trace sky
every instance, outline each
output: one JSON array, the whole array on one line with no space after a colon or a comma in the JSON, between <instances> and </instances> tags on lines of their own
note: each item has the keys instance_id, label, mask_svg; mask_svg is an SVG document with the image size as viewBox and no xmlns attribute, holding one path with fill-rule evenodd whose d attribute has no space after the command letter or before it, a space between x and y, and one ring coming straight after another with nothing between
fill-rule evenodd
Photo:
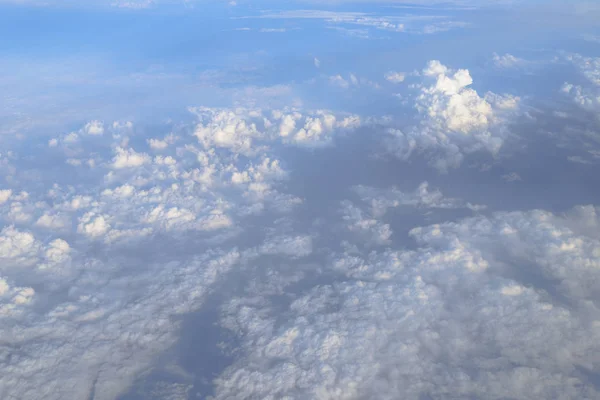
<instances>
[{"instance_id":1,"label":"sky","mask_svg":"<svg viewBox=\"0 0 600 400\"><path fill-rule=\"evenodd\" d=\"M600 8L594 1L488 0L424 1L113 0L0 0L0 398L20 400L397 399L416 400L599 399L600 395L600 28Z\"/></svg>"}]
</instances>

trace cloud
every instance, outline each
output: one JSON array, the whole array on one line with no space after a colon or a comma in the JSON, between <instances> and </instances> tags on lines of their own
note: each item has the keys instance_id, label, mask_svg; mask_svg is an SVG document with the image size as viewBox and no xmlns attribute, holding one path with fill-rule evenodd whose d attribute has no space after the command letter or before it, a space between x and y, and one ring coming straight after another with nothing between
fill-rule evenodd
<instances>
[{"instance_id":1,"label":"cloud","mask_svg":"<svg viewBox=\"0 0 600 400\"><path fill-rule=\"evenodd\" d=\"M347 278L328 284L318 284L305 291L282 309L257 292L231 300L224 309L222 325L239 336L243 355L218 378L215 398L273 398L278 397L351 398L372 397L387 399L402 397L408 399L461 397L488 398L592 398L599 395L582 370L592 370L597 360L598 324L594 322L600 310L589 300L598 294L596 288L600 226L595 207L577 207L564 217L541 211L505 213L414 229L411 233L421 247L413 251L372 251L366 255L343 252L333 258L332 267ZM518 272L527 264L542 279L531 280Z\"/></svg>"},{"instance_id":2,"label":"cloud","mask_svg":"<svg viewBox=\"0 0 600 400\"><path fill-rule=\"evenodd\" d=\"M95 215L91 212L86 214L80 219L80 223L78 227L78 232L83 234L91 238L94 238L102 236L110 230L110 226L106 220L106 217L102 215Z\"/></svg>"},{"instance_id":3,"label":"cloud","mask_svg":"<svg viewBox=\"0 0 600 400\"><path fill-rule=\"evenodd\" d=\"M347 89L350 87L350 83L344 79L341 75L334 75L336 76L332 76L328 79L330 84L335 86L339 86L340 88Z\"/></svg>"},{"instance_id":4,"label":"cloud","mask_svg":"<svg viewBox=\"0 0 600 400\"><path fill-rule=\"evenodd\" d=\"M518 67L524 64L525 60L516 57L508 53L501 55L494 53L493 58L494 65L499 68L513 68Z\"/></svg>"},{"instance_id":5,"label":"cloud","mask_svg":"<svg viewBox=\"0 0 600 400\"><path fill-rule=\"evenodd\" d=\"M354 73L349 73L345 79L342 75L335 75L328 78L329 84L344 89L367 87L377 89L381 86L377 83L367 79L357 77Z\"/></svg>"},{"instance_id":6,"label":"cloud","mask_svg":"<svg viewBox=\"0 0 600 400\"><path fill-rule=\"evenodd\" d=\"M142 127L134 130L129 122L87 122L80 130L57 136L48 150L46 137L41 140L56 168L35 167L33 172L15 167L13 174L24 179L7 179L1 193L0 217L5 226L0 233L0 316L4 343L0 351L0 359L11 360L0 376L0 397L7 392L24 399L42 396L47 399L78 398L112 399L123 393L140 373L152 366L157 356L175 344L181 327L177 317L198 309L213 286L235 266L242 267L255 259L274 258L296 260L313 255L314 235L297 232L263 231L262 226L302 205L303 199L284 191L289 175L276 150L284 146L315 149L333 144L335 137L352 131L362 124L356 115L320 110L222 109L192 108L194 123L166 136L149 137ZM77 164L77 173L61 173L69 160ZM242 235L252 237L251 243L233 240ZM12 161L22 161L22 155L9 152Z\"/></svg>"},{"instance_id":7,"label":"cloud","mask_svg":"<svg viewBox=\"0 0 600 400\"><path fill-rule=\"evenodd\" d=\"M85 125L84 130L88 135L102 135L104 132L104 126L102 122L95 120L94 120Z\"/></svg>"},{"instance_id":8,"label":"cloud","mask_svg":"<svg viewBox=\"0 0 600 400\"><path fill-rule=\"evenodd\" d=\"M390 238L393 233L389 224L382 223L378 220L367 215L359 208L348 201L344 201L342 204L342 211L344 223L347 230L356 234L369 243L375 245L385 245L390 243Z\"/></svg>"},{"instance_id":9,"label":"cloud","mask_svg":"<svg viewBox=\"0 0 600 400\"><path fill-rule=\"evenodd\" d=\"M468 25L461 21L454 21L450 16L438 15L433 16L404 14L398 15L381 15L373 13L361 12L318 10L289 10L277 12L266 11L257 16L247 16L242 18L279 19L321 20L331 27L352 35L365 38L369 36L367 32L348 27L354 26L363 27L368 30L396 33L431 34L448 31L452 29L465 27Z\"/></svg>"},{"instance_id":10,"label":"cloud","mask_svg":"<svg viewBox=\"0 0 600 400\"><path fill-rule=\"evenodd\" d=\"M192 109L202 120L206 119L210 121L206 124L202 123L198 125L194 134L205 149L215 146L219 148L226 148L237 153L249 155L262 147L257 143L275 141L280 141L287 144L311 147L320 147L330 145L335 134L354 129L360 125L360 118L355 115L336 115L324 110L320 110L303 114L296 110L271 110L268 116L261 110L238 109L234 110L221 110L205 108Z\"/></svg>"},{"instance_id":11,"label":"cloud","mask_svg":"<svg viewBox=\"0 0 600 400\"><path fill-rule=\"evenodd\" d=\"M393 83L400 83L404 82L405 78L405 74L400 72L390 71L389 72L385 74L385 79Z\"/></svg>"},{"instance_id":12,"label":"cloud","mask_svg":"<svg viewBox=\"0 0 600 400\"><path fill-rule=\"evenodd\" d=\"M266 33L282 33L287 31L287 29L283 28L263 28L259 29L259 32Z\"/></svg>"},{"instance_id":13,"label":"cloud","mask_svg":"<svg viewBox=\"0 0 600 400\"><path fill-rule=\"evenodd\" d=\"M507 174L502 175L502 179L509 183L513 182L522 181L522 180L521 176L517 173L516 172L512 172Z\"/></svg>"},{"instance_id":14,"label":"cloud","mask_svg":"<svg viewBox=\"0 0 600 400\"><path fill-rule=\"evenodd\" d=\"M0 204L4 204L5 203L9 200L12 195L12 190L8 189L2 189L4 190L0 190Z\"/></svg>"},{"instance_id":15,"label":"cloud","mask_svg":"<svg viewBox=\"0 0 600 400\"><path fill-rule=\"evenodd\" d=\"M440 190L436 189L431 190L428 182L422 182L413 192L405 193L396 188L384 189L379 189L362 185L354 187L354 191L358 194L362 201L370 205L371 209L371 214L376 217L384 216L389 208L405 206L421 208L453 209L466 208L478 211L485 209L485 206L468 203L459 199L449 198L445 197Z\"/></svg>"},{"instance_id":16,"label":"cloud","mask_svg":"<svg viewBox=\"0 0 600 400\"><path fill-rule=\"evenodd\" d=\"M143 153L137 153L133 148L125 149L118 146L115 150L116 155L113 159L112 166L115 169L122 169L126 168L139 167L150 162L150 158L147 154Z\"/></svg>"},{"instance_id":17,"label":"cloud","mask_svg":"<svg viewBox=\"0 0 600 400\"><path fill-rule=\"evenodd\" d=\"M561 89L563 93L571 97L573 101L583 109L594 112L600 109L600 58L585 57L578 54L573 54L566 57L568 61L572 63L587 80L591 85L585 87L581 85L577 85L567 82L565 82Z\"/></svg>"},{"instance_id":18,"label":"cloud","mask_svg":"<svg viewBox=\"0 0 600 400\"><path fill-rule=\"evenodd\" d=\"M502 146L507 133L506 124L509 118L519 110L519 98L511 95L500 95L489 92L482 97L469 86L474 82L468 70L452 70L434 59L422 72L424 82L415 86L420 91L416 99L415 107L421 120L419 125L405 130L393 129L389 131L391 138L388 142L388 148L400 158L406 160L416 152L429 154L431 164L441 171L446 171L451 168L455 168L461 164L465 154L484 150L492 155L497 154Z\"/></svg>"}]
</instances>

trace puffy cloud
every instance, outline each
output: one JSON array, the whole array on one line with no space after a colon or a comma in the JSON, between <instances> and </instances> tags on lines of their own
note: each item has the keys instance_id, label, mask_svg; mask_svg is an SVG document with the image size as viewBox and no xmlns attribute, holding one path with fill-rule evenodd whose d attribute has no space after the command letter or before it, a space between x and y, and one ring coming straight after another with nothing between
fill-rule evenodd
<instances>
[{"instance_id":1,"label":"puffy cloud","mask_svg":"<svg viewBox=\"0 0 600 400\"><path fill-rule=\"evenodd\" d=\"M342 210L343 218L346 228L350 231L356 233L365 239L369 243L377 245L384 245L390 243L390 238L393 233L389 224L382 223L382 222L365 214L360 208L355 206L350 202L346 201L342 203Z\"/></svg>"},{"instance_id":2,"label":"puffy cloud","mask_svg":"<svg viewBox=\"0 0 600 400\"><path fill-rule=\"evenodd\" d=\"M331 76L329 79L330 84L336 86L338 86L344 89L346 89L350 87L350 83L344 79L341 75L334 75L336 76Z\"/></svg>"},{"instance_id":3,"label":"puffy cloud","mask_svg":"<svg viewBox=\"0 0 600 400\"><path fill-rule=\"evenodd\" d=\"M49 243L48 247L45 252L45 257L55 263L63 262L69 255L71 251L71 247L65 240L61 239L55 239Z\"/></svg>"},{"instance_id":4,"label":"puffy cloud","mask_svg":"<svg viewBox=\"0 0 600 400\"><path fill-rule=\"evenodd\" d=\"M389 71L389 72L385 74L385 79L391 82L396 84L404 82L406 76L404 73L400 72L393 71Z\"/></svg>"},{"instance_id":5,"label":"puffy cloud","mask_svg":"<svg viewBox=\"0 0 600 400\"><path fill-rule=\"evenodd\" d=\"M116 155L113 159L112 164L113 169L122 169L127 168L138 167L148 163L151 161L150 156L144 153L139 153L132 149L124 149L118 146L115 150Z\"/></svg>"},{"instance_id":6,"label":"puffy cloud","mask_svg":"<svg viewBox=\"0 0 600 400\"><path fill-rule=\"evenodd\" d=\"M12 190L8 189L2 189L4 190L0 190L0 204L4 204L5 203L9 200L12 195Z\"/></svg>"},{"instance_id":7,"label":"puffy cloud","mask_svg":"<svg viewBox=\"0 0 600 400\"><path fill-rule=\"evenodd\" d=\"M600 58L585 57L578 54L567 55L567 60L574 64L580 71L589 81L595 85L600 86Z\"/></svg>"},{"instance_id":8,"label":"puffy cloud","mask_svg":"<svg viewBox=\"0 0 600 400\"><path fill-rule=\"evenodd\" d=\"M35 294L35 289L28 287L11 287L4 279L0 278L0 319L14 317L18 317L24 310L22 309L32 302Z\"/></svg>"},{"instance_id":9,"label":"puffy cloud","mask_svg":"<svg viewBox=\"0 0 600 400\"><path fill-rule=\"evenodd\" d=\"M416 86L420 90L415 106L420 115L420 125L406 130L392 129L389 132L393 138L388 142L390 150L402 159L407 159L416 152L429 154L432 164L442 172L459 166L464 158L464 154L479 151L486 151L493 155L497 154L502 146L506 133L506 120L519 109L519 99L513 96L488 93L483 97L469 87L474 82L469 72L463 69L454 71L435 60L430 62L422 72L424 83Z\"/></svg>"},{"instance_id":10,"label":"puffy cloud","mask_svg":"<svg viewBox=\"0 0 600 400\"><path fill-rule=\"evenodd\" d=\"M84 128L83 129L87 135L102 135L104 132L104 124L99 121L95 120L86 124Z\"/></svg>"},{"instance_id":11,"label":"puffy cloud","mask_svg":"<svg viewBox=\"0 0 600 400\"><path fill-rule=\"evenodd\" d=\"M204 108L197 108L191 110L198 115L201 121L196 128L195 135L206 150L213 147L222 148L248 156L254 156L260 151L264 151L264 146L270 142L279 141L288 144L311 147L319 147L331 144L335 134L354 129L360 125L360 118L355 115L337 115L324 110L302 113L297 110L272 110L269 116L261 110L238 109L232 110L223 110Z\"/></svg>"},{"instance_id":12,"label":"puffy cloud","mask_svg":"<svg viewBox=\"0 0 600 400\"><path fill-rule=\"evenodd\" d=\"M431 117L434 122L444 128L466 134L488 126L493 113L491 105L477 94L473 89L468 88L473 82L468 70L461 69L453 73L438 61L430 61L428 67L422 71L425 76L435 79L435 84L431 86L422 88L422 92L418 99L417 108L423 113Z\"/></svg>"},{"instance_id":13,"label":"puffy cloud","mask_svg":"<svg viewBox=\"0 0 600 400\"><path fill-rule=\"evenodd\" d=\"M40 314L29 311L27 315L36 321L33 326L22 321L18 309L26 306L33 293L32 289L5 289L12 303L0 303L1 317L13 318L4 331L5 346L2 350L3 359L10 358L10 368L4 368L0 381L0 393L14 393L21 398L37 398L41 393L48 399L71 398L85 398L95 390L97 399L113 399L131 384L132 378L154 359L156 354L174 343L178 324L173 322L171 316L188 312L200 305L208 287L240 260L238 252L215 253L195 258L174 260L164 263L132 264L125 259L114 259L109 265L93 259L84 260L86 273L75 281L61 302L51 306L47 313ZM119 262L128 264L128 268L118 268ZM17 348L25 353L14 352Z\"/></svg>"},{"instance_id":14,"label":"puffy cloud","mask_svg":"<svg viewBox=\"0 0 600 400\"><path fill-rule=\"evenodd\" d=\"M16 260L20 262L24 262L34 256L39 250L40 244L36 241L34 236L29 232L18 231L14 226L9 226L4 228L0 232L0 258L4 259L5 261Z\"/></svg>"},{"instance_id":15,"label":"puffy cloud","mask_svg":"<svg viewBox=\"0 0 600 400\"><path fill-rule=\"evenodd\" d=\"M567 56L567 60L575 65L580 72L591 84L589 87L586 87L565 82L561 89L563 93L571 97L575 103L584 109L595 112L600 109L600 58L585 57L577 54Z\"/></svg>"},{"instance_id":16,"label":"puffy cloud","mask_svg":"<svg viewBox=\"0 0 600 400\"><path fill-rule=\"evenodd\" d=\"M592 300L597 294L600 227L596 208L578 207L565 217L541 211L505 213L414 229L411 233L421 247L413 251L370 252L367 256L345 252L334 257L332 268L348 277L330 284L318 284L305 291L283 309L258 292L231 300L224 310L222 325L239 335L243 355L218 378L215 398L349 398L372 397L384 399L404 398L408 399L461 397L488 398L595 398L599 393L580 369L592 371L599 361L598 344L600 337L599 310ZM521 274L524 265L528 265L538 280Z\"/></svg>"},{"instance_id":17,"label":"puffy cloud","mask_svg":"<svg viewBox=\"0 0 600 400\"><path fill-rule=\"evenodd\" d=\"M78 232L83 234L89 237L95 238L103 235L111 228L104 215L95 215L91 212L84 215L80 220L78 227Z\"/></svg>"},{"instance_id":18,"label":"puffy cloud","mask_svg":"<svg viewBox=\"0 0 600 400\"><path fill-rule=\"evenodd\" d=\"M61 229L67 227L69 223L68 219L64 216L56 214L51 214L45 213L37 219L35 225L39 227L51 229Z\"/></svg>"},{"instance_id":19,"label":"puffy cloud","mask_svg":"<svg viewBox=\"0 0 600 400\"><path fill-rule=\"evenodd\" d=\"M499 68L513 68L518 67L524 64L525 62L524 60L507 53L503 55L498 55L497 53L493 53L493 59L494 65Z\"/></svg>"},{"instance_id":20,"label":"puffy cloud","mask_svg":"<svg viewBox=\"0 0 600 400\"><path fill-rule=\"evenodd\" d=\"M302 203L302 199L281 191L290 175L272 148L279 145L318 147L331 143L335 134L353 129L359 122L357 117L326 112L229 110L204 110L194 131L200 135L166 136L158 145L127 124L105 124L105 134L91 138L81 130L71 144L64 141L66 134L57 138L51 157L84 161L93 158L95 167L80 174L66 174L56 183L56 172L39 168L24 179L11 181L0 216L4 222L13 221L0 232L0 315L4 345L0 350L0 397L10 394L23 399L42 397L49 399L82 398L112 399L118 397L142 371L151 366L157 355L174 345L181 327L176 316L198 310L213 285L236 265L244 266L252 259L280 257L298 259L313 254L313 236L299 233L262 232L261 226L245 223L249 217L266 224ZM134 143L147 143L151 149L162 153L151 157L128 146L128 140ZM238 250L233 239L242 233L252 237L254 242Z\"/></svg>"},{"instance_id":21,"label":"puffy cloud","mask_svg":"<svg viewBox=\"0 0 600 400\"><path fill-rule=\"evenodd\" d=\"M198 124L194 133L200 143L207 149L213 146L229 149L238 153L247 154L253 150L253 140L261 136L255 123L248 121L245 117L245 110L213 110L205 108L197 109L197 114L208 121L206 124L202 122ZM248 112L249 116L259 117L258 112Z\"/></svg>"},{"instance_id":22,"label":"puffy cloud","mask_svg":"<svg viewBox=\"0 0 600 400\"><path fill-rule=\"evenodd\" d=\"M163 139L159 139L151 138L147 140L148 145L154 150L164 150L169 146L175 143L176 139L177 139L175 135L171 134L169 134Z\"/></svg>"}]
</instances>

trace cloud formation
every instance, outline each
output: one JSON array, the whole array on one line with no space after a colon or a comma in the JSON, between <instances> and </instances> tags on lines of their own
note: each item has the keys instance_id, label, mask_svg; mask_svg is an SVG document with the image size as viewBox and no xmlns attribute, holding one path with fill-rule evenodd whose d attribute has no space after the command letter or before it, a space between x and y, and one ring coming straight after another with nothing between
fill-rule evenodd
<instances>
[{"instance_id":1,"label":"cloud formation","mask_svg":"<svg viewBox=\"0 0 600 400\"><path fill-rule=\"evenodd\" d=\"M593 371L598 361L597 346L599 326L596 320L599 309L590 300L595 297L600 233L597 209L588 206L576 208L564 217L541 211L505 213L414 229L410 233L421 247L414 251L385 250L364 255L349 251L336 255L330 266L347 277L332 284L317 285L301 294L282 311L258 293L234 299L224 308L223 325L237 334L242 342L244 356L227 369L217 381L217 398L277 398L282 397L341 398L374 397L393 400L400 393L407 399L462 397L503 398L594 398L599 394L583 371ZM525 264L538 279L533 279L520 273Z\"/></svg>"},{"instance_id":2,"label":"cloud formation","mask_svg":"<svg viewBox=\"0 0 600 400\"><path fill-rule=\"evenodd\" d=\"M489 92L482 97L469 86L474 82L468 70L453 70L435 60L429 62L426 68L422 71L423 83L417 84L418 94L415 107L419 114L420 121L419 125L405 129L389 129L391 138L388 142L389 150L402 159L407 160L415 153L425 153L430 159L431 164L441 171L458 167L464 158L465 154L483 151L493 155L498 153L508 132L506 125L510 117L518 111L520 98L509 95L501 95Z\"/></svg>"},{"instance_id":3,"label":"cloud formation","mask_svg":"<svg viewBox=\"0 0 600 400\"><path fill-rule=\"evenodd\" d=\"M567 82L561 87L562 92L571 97L576 104L586 110L594 112L600 110L600 58L585 57L577 54L567 56L567 60L572 63L587 80L592 85L586 86L578 85Z\"/></svg>"},{"instance_id":4,"label":"cloud formation","mask_svg":"<svg viewBox=\"0 0 600 400\"><path fill-rule=\"evenodd\" d=\"M303 258L313 253L313 241L311 235L251 232L257 239L242 248L232 239L244 233L247 219L261 215L267 222L285 215L304 201L283 191L282 184L289 176L272 147L279 146L319 147L331 144L335 135L355 128L360 122L357 117L324 111L285 110L268 112L245 109L224 110L203 108L193 110L198 119L190 134L174 133L160 137L147 137L130 123L88 123L79 131L44 140L44 147L60 169L73 170L59 176L40 168L33 177L17 168L0 193L0 217L6 225L0 232L0 314L3 342L0 346L0 397L60 399L69 398L114 399L131 385L134 378L152 365L156 357L175 343L180 325L173 318L199 309L212 286L230 271L260 257ZM18 163L24 156L15 151L12 162ZM38 178L44 179L40 189Z\"/></svg>"}]
</instances>

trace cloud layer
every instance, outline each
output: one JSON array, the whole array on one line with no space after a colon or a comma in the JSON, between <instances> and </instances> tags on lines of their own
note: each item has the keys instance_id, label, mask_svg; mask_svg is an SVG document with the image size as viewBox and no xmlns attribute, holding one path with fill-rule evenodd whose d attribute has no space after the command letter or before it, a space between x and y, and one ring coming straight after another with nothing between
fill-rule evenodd
<instances>
[{"instance_id":1,"label":"cloud layer","mask_svg":"<svg viewBox=\"0 0 600 400\"><path fill-rule=\"evenodd\" d=\"M600 361L596 343L599 338L598 307L592 299L597 297L598 264L600 247L598 209L588 206L574 209L566 217L540 211L505 213L414 229L410 233L421 247L414 251L385 250L362 255L349 251L333 256L330 267L347 277L334 283L315 286L305 291L283 310L259 293L234 299L224 308L223 325L234 331L242 341L244 355L217 380L217 398L352 398L373 397L393 400L400 392L405 399L464 397L485 398L595 398L598 394L585 371L594 371Z\"/></svg>"}]
</instances>

